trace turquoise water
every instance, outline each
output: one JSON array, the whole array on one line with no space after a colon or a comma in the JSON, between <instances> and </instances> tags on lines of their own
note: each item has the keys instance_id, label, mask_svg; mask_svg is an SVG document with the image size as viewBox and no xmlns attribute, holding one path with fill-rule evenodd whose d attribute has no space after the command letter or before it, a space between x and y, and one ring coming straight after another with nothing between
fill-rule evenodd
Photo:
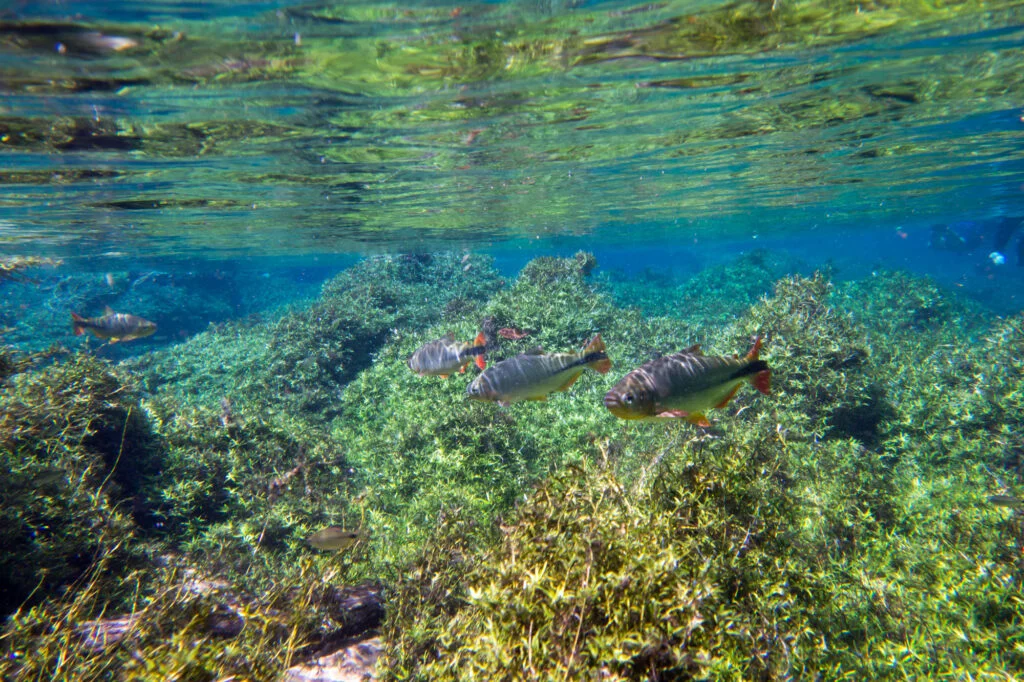
<instances>
[{"instance_id":1,"label":"turquoise water","mask_svg":"<svg viewBox=\"0 0 1024 682\"><path fill-rule=\"evenodd\" d=\"M368 630L382 635L391 678L448 679L434 664L446 656L485 676L502 659L529 679L614 674L624 679L683 679L1022 675L1021 354L1024 350L1024 6L1020 2L614 0L587 2L174 2L6 3L0 13L0 451L10 472L0 524L4 675L266 680L350 637L320 586L371 589L387 605ZM743 386L733 402L709 407L710 428L676 419L630 423L607 414L601 399L632 368L700 342L709 356L743 355L761 335L775 386L769 397ZM405 362L417 347L450 333L461 343L485 333L490 364L530 351L576 352L599 332L608 344L612 373L590 372L546 401L482 406L464 395L476 367L446 379L412 376ZM209 605L188 582L196 575L237 590L216 608L260 623L220 641L191 619ZM138 611L140 655L80 645L82 622ZM113 343L92 332L75 335L71 313L98 319L107 308L155 322L155 334ZM310 549L309 534L333 525L357 529L355 547L331 556Z\"/></svg>"}]
</instances>

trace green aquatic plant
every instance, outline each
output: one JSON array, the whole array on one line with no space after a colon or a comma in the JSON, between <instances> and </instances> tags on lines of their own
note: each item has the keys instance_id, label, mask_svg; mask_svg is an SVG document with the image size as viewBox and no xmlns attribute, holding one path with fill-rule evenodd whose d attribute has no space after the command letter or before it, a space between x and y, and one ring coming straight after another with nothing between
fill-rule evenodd
<instances>
[{"instance_id":1,"label":"green aquatic plant","mask_svg":"<svg viewBox=\"0 0 1024 682\"><path fill-rule=\"evenodd\" d=\"M156 368L134 360L115 367L83 354L44 366L19 364L3 388L0 450L11 475L3 487L4 542L24 564L2 563L4 580L19 594L0 640L2 675L277 679L286 667L348 637L339 595L371 582L387 597L385 679L465 679L522 670L527 677L630 679L991 676L1011 678L1024 669L1017 646L1024 617L1019 561L1024 535L1020 509L1022 318L1018 316L984 328L967 304L916 278L884 272L865 283L833 286L825 275L787 276L730 325L697 327L699 317L659 318L616 306L587 255L532 261L507 289L474 258L415 256L367 262L325 286L323 298L289 319L218 328L190 343L164 384L140 393L130 368ZM635 423L616 420L601 406L601 396L620 376L658 352L673 352L699 341L707 354L742 353L759 333L773 377L771 397L744 388L707 430L673 420ZM505 408L464 398L475 369L445 379L413 375L405 361L419 345L452 331L460 340L501 325L528 331L526 339L493 338L488 363L541 343L547 350L570 350L600 331L615 366L609 375L586 374L567 392ZM332 342L334 332L349 346L348 369L321 383L336 396L324 412L269 394L263 367L243 378L243 359L289 358L295 349ZM327 526L340 526L359 539L342 552L316 552L305 539ZM696 278L693 307L711 310L720 291ZM377 311L382 318L356 326L354 308ZM229 368L222 376L194 379L217 361ZM286 346L275 355L252 348L276 338ZM44 575L18 572L32 561L49 569Z\"/></svg>"},{"instance_id":2,"label":"green aquatic plant","mask_svg":"<svg viewBox=\"0 0 1024 682\"><path fill-rule=\"evenodd\" d=\"M80 354L37 371L23 371L9 378L0 396L0 457L8 474L2 483L3 496L1 532L5 550L0 561L0 580L3 586L0 607L5 614L31 597L38 599L66 587L80 577L97 556L109 553L125 563L132 557L125 545L136 529L132 501L142 478L156 463L149 448L152 439L146 421L137 404L132 387L105 363Z\"/></svg>"},{"instance_id":3,"label":"green aquatic plant","mask_svg":"<svg viewBox=\"0 0 1024 682\"><path fill-rule=\"evenodd\" d=\"M214 328L175 347L132 362L130 367L144 373L146 387L190 400L199 395L214 407L223 397L238 405L248 402L321 421L335 416L342 386L372 362L374 354L398 329L417 329L440 320L452 301L485 301L499 286L499 278L487 258L478 255L464 259L456 254L409 254L367 259L324 283L320 299L282 311L267 320L255 318Z\"/></svg>"},{"instance_id":4,"label":"green aquatic plant","mask_svg":"<svg viewBox=\"0 0 1024 682\"><path fill-rule=\"evenodd\" d=\"M893 403L885 373L894 350L853 319L850 311L881 303L860 295L835 297L825 276L778 281L773 296L756 305L733 326L715 335L714 344L760 331L770 339L764 355L773 369L774 394L750 406L741 392L727 426L700 433L673 430L668 422L656 425L662 437L641 450L627 435L655 427L643 424L599 443L599 451L552 475L501 521L502 541L466 549L446 533L429 542L413 578L400 583L385 627L390 643L384 675L389 679L464 679L523 669L531 677L580 677L596 674L613 679L800 677L815 674L863 677L985 674L1011 677L1024 663L1014 651L1015 629L1023 619L1014 550L1021 542L1019 515L986 502L982 491L1016 484L1016 471L994 472L1005 446L979 430L961 432L961 443L988 459L931 461L931 443L902 425L903 404ZM1019 319L993 334L989 356L1014 353L1021 341ZM990 393L1012 406L1021 378L1012 361L998 372L1000 389ZM913 281L903 305L911 311L927 285ZM414 623L419 610L433 614L425 624ZM620 458L639 458L640 466L624 466ZM423 591L434 578L443 589Z\"/></svg>"}]
</instances>

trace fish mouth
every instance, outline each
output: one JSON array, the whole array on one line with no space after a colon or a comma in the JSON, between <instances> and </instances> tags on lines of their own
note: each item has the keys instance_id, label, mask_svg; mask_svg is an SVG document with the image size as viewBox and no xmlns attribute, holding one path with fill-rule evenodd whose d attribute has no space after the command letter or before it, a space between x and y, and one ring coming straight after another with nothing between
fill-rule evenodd
<instances>
[{"instance_id":1,"label":"fish mouth","mask_svg":"<svg viewBox=\"0 0 1024 682\"><path fill-rule=\"evenodd\" d=\"M634 412L630 410L627 406L623 405L618 395L613 392L608 392L604 397L603 401L606 408L615 416L622 419L634 419L638 417Z\"/></svg>"}]
</instances>

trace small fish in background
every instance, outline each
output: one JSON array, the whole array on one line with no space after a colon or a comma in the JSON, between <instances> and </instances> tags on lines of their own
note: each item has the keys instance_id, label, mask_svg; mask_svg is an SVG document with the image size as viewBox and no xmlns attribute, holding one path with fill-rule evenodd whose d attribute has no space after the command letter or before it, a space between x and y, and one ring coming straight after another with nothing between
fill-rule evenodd
<instances>
[{"instance_id":1,"label":"small fish in background","mask_svg":"<svg viewBox=\"0 0 1024 682\"><path fill-rule=\"evenodd\" d=\"M346 530L336 526L330 526L312 534L307 538L307 542L313 547L319 550L326 551L340 551L348 548L354 545L358 540L362 538L362 534L358 531L354 531Z\"/></svg>"},{"instance_id":2,"label":"small fish in background","mask_svg":"<svg viewBox=\"0 0 1024 682\"><path fill-rule=\"evenodd\" d=\"M148 320L134 315L115 312L107 306L102 317L86 318L72 312L73 331L76 336L88 331L99 338L106 339L111 343L133 340L151 335L156 331L156 324Z\"/></svg>"},{"instance_id":3,"label":"small fish in background","mask_svg":"<svg viewBox=\"0 0 1024 682\"><path fill-rule=\"evenodd\" d=\"M1019 498L1015 496L1007 494L994 494L987 497L988 502L996 506L1013 508L1019 510L1024 506L1024 502Z\"/></svg>"},{"instance_id":4,"label":"small fish in background","mask_svg":"<svg viewBox=\"0 0 1024 682\"><path fill-rule=\"evenodd\" d=\"M508 340L517 340L528 337L532 332L512 327L497 329L497 335Z\"/></svg>"},{"instance_id":5,"label":"small fish in background","mask_svg":"<svg viewBox=\"0 0 1024 682\"><path fill-rule=\"evenodd\" d=\"M545 354L538 349L530 353L521 354L494 364L475 379L467 388L467 396L471 399L496 402L503 406L522 400L546 400L548 394L558 391L567 391L587 368L603 374L608 372L612 366L599 333L577 353L561 353Z\"/></svg>"},{"instance_id":6,"label":"small fish in background","mask_svg":"<svg viewBox=\"0 0 1024 682\"><path fill-rule=\"evenodd\" d=\"M704 413L709 408L723 408L730 402L742 384L749 382L762 393L770 394L770 371L766 362L758 358L763 339L758 337L749 353L744 358L730 357L704 356L698 344L675 354L657 358L630 372L605 395L604 404L617 417L624 419L681 418L693 424L704 427L711 426Z\"/></svg>"},{"instance_id":7,"label":"small fish in background","mask_svg":"<svg viewBox=\"0 0 1024 682\"><path fill-rule=\"evenodd\" d=\"M456 342L452 333L442 338L425 344L415 351L407 363L411 370L421 376L438 376L446 378L457 370L463 374L469 362L474 362L481 370L486 369L485 353L487 340L481 331L473 342Z\"/></svg>"}]
</instances>

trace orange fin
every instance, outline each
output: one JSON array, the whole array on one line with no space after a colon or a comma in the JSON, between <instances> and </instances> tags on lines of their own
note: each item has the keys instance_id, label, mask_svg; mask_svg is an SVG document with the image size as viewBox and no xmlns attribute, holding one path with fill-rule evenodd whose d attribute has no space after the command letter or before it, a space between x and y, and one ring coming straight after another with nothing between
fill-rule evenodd
<instances>
[{"instance_id":1,"label":"orange fin","mask_svg":"<svg viewBox=\"0 0 1024 682\"><path fill-rule=\"evenodd\" d=\"M704 414L699 412L695 412L690 414L686 420L690 423L702 427L706 428L711 426L711 424Z\"/></svg>"},{"instance_id":2,"label":"orange fin","mask_svg":"<svg viewBox=\"0 0 1024 682\"><path fill-rule=\"evenodd\" d=\"M466 366L468 365L468 362L467 362L460 367L459 372L460 374L464 374L466 370Z\"/></svg>"},{"instance_id":3,"label":"orange fin","mask_svg":"<svg viewBox=\"0 0 1024 682\"><path fill-rule=\"evenodd\" d=\"M579 378L582 374L582 371L572 376L562 385L555 391L562 392L567 391Z\"/></svg>"},{"instance_id":4,"label":"orange fin","mask_svg":"<svg viewBox=\"0 0 1024 682\"><path fill-rule=\"evenodd\" d=\"M762 338L759 334L755 340L753 346L746 356L746 359L751 361L759 359L759 353L762 347Z\"/></svg>"},{"instance_id":5,"label":"orange fin","mask_svg":"<svg viewBox=\"0 0 1024 682\"><path fill-rule=\"evenodd\" d=\"M486 363L483 350L486 348L486 338L483 332L479 332L474 341L473 346L481 349L480 354L475 357L475 365L481 370L486 369Z\"/></svg>"},{"instance_id":6,"label":"orange fin","mask_svg":"<svg viewBox=\"0 0 1024 682\"><path fill-rule=\"evenodd\" d=\"M446 379L450 376L447 374L443 374L439 375L441 379Z\"/></svg>"},{"instance_id":7,"label":"orange fin","mask_svg":"<svg viewBox=\"0 0 1024 682\"><path fill-rule=\"evenodd\" d=\"M742 382L736 384L724 398L720 403L714 406L716 408L722 408L726 407L736 394L739 389Z\"/></svg>"},{"instance_id":8,"label":"orange fin","mask_svg":"<svg viewBox=\"0 0 1024 682\"><path fill-rule=\"evenodd\" d=\"M87 321L83 317L73 312L71 314L73 322L73 332L76 336L84 334L84 323Z\"/></svg>"},{"instance_id":9,"label":"orange fin","mask_svg":"<svg viewBox=\"0 0 1024 682\"><path fill-rule=\"evenodd\" d=\"M674 419L687 418L689 413L682 410L666 410L656 414L656 418L670 419Z\"/></svg>"},{"instance_id":10,"label":"orange fin","mask_svg":"<svg viewBox=\"0 0 1024 682\"><path fill-rule=\"evenodd\" d=\"M601 338L600 334L596 334L590 342L582 349L581 354L584 356L596 353L605 353L606 348ZM606 356L591 363L588 366L599 373L603 374L609 372L612 366L611 360Z\"/></svg>"},{"instance_id":11,"label":"orange fin","mask_svg":"<svg viewBox=\"0 0 1024 682\"><path fill-rule=\"evenodd\" d=\"M770 369L766 369L754 375L752 382L755 388L762 393L766 395L770 394L771 385L770 378Z\"/></svg>"}]
</instances>

